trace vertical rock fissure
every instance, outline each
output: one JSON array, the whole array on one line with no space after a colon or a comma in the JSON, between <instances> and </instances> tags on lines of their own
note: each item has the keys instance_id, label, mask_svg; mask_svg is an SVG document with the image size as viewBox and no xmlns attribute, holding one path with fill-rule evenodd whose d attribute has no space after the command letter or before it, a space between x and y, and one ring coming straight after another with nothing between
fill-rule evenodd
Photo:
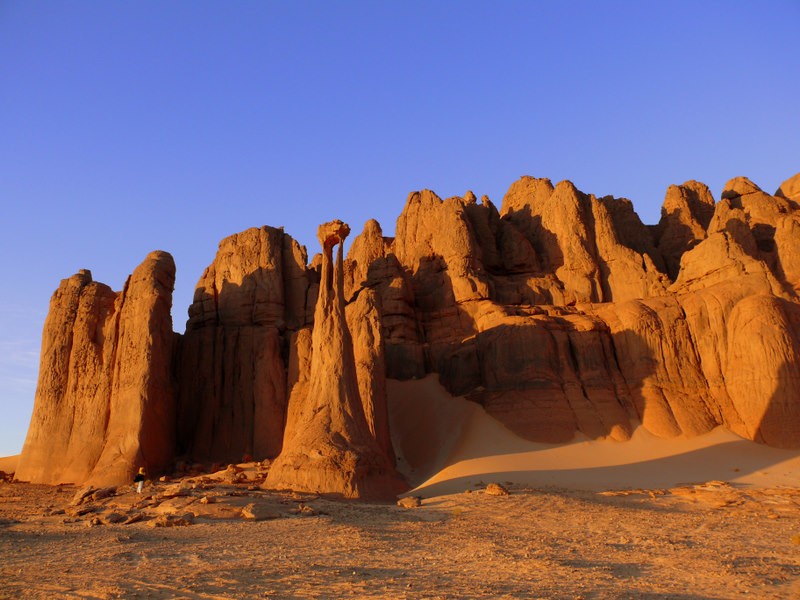
<instances>
[{"instance_id":1,"label":"vertical rock fissure","mask_svg":"<svg viewBox=\"0 0 800 600\"><path fill-rule=\"evenodd\" d=\"M567 331L566 334L568 353L574 374L583 398L587 405L595 409L594 412L601 424L605 427L602 416L591 401L585 387L581 376L579 362L577 354L577 350L573 342L572 337ZM582 431L581 420L578 416L574 406L570 405L575 415L575 422L579 430L586 435L591 435L591 432L586 431ZM567 395L567 402L569 403L569 395Z\"/></svg>"}]
</instances>

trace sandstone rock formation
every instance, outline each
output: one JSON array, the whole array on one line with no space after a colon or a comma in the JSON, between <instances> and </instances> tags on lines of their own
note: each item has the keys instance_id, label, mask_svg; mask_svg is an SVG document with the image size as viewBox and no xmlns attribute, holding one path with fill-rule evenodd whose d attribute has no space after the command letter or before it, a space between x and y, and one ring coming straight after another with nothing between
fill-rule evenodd
<instances>
[{"instance_id":1,"label":"sandstone rock formation","mask_svg":"<svg viewBox=\"0 0 800 600\"><path fill-rule=\"evenodd\" d=\"M430 193L412 194L398 223L397 237L387 256L396 255L412 284L425 372L438 372L441 381L452 393L466 395L519 434L540 441L567 441L578 431L590 436L625 439L637 422L661 436L697 435L721 424L748 438L779 445L800 446L800 439L790 427L770 435L752 411L747 415L730 382L742 372L727 358L734 307L753 296L765 295L787 302L782 313L790 314L798 299L797 205L782 197L770 197L744 177L730 181L717 205L705 185L693 181L668 189L661 224L650 230L643 226L627 201L586 196L567 181L554 186L547 180L524 177L509 188L498 220L490 204L475 205L474 196L441 201ZM800 417L787 389L796 389L792 372L794 342L800 334L791 320L775 318L785 350L767 366L754 345L751 375L761 381L760 404L781 406L785 418ZM387 371L394 374L404 370L403 357L388 356ZM764 391L778 378L773 397Z\"/></svg>"},{"instance_id":2,"label":"sandstone rock formation","mask_svg":"<svg viewBox=\"0 0 800 600\"><path fill-rule=\"evenodd\" d=\"M116 293L106 286L92 281L90 272L85 270L63 281L52 297L43 335L40 375L32 419L17 471L17 479L40 483L87 482L98 484L128 482L140 465L156 471L169 467L174 459L174 383L172 379L172 365L175 336L170 315L175 269L172 257L164 252L153 252L129 277L122 292Z\"/></svg>"},{"instance_id":3,"label":"sandstone rock formation","mask_svg":"<svg viewBox=\"0 0 800 600\"><path fill-rule=\"evenodd\" d=\"M292 417L287 424L282 452L271 466L266 485L270 487L339 495L346 498L391 499L404 490L405 486L387 452L389 446L384 387L368 366L362 370L362 377L358 378L352 340L345 315L343 245L350 227L338 220L320 226L318 236L323 249L321 281L315 314L307 395L293 395ZM372 334L361 337L369 360L374 366L379 366L380 344L374 339L378 328L368 321L363 327ZM368 320L370 314L377 318L377 314L364 304L360 320ZM333 257L333 246L338 246L335 263Z\"/></svg>"},{"instance_id":4,"label":"sandstone rock formation","mask_svg":"<svg viewBox=\"0 0 800 600\"><path fill-rule=\"evenodd\" d=\"M800 173L797 174L783 182L774 195L776 196L789 199L789 200L800 201Z\"/></svg>"},{"instance_id":5,"label":"sandstone rock formation","mask_svg":"<svg viewBox=\"0 0 800 600\"><path fill-rule=\"evenodd\" d=\"M222 240L215 258L198 283L182 343L178 367L180 380L178 432L179 453L203 461L238 461L247 455L269 458L278 456L282 443L287 401L286 366L286 346L292 333L311 323L308 306L313 306L312 274L306 271L306 250L281 229L262 227L247 230Z\"/></svg>"},{"instance_id":6,"label":"sandstone rock formation","mask_svg":"<svg viewBox=\"0 0 800 600\"><path fill-rule=\"evenodd\" d=\"M669 187L663 204L661 220L656 228L655 235L659 250L664 259L667 272L672 280L676 279L680 266L680 260L683 254L705 238L709 224L714 212L714 200L708 187L696 181L689 181L679 186L673 185Z\"/></svg>"},{"instance_id":7,"label":"sandstone rock formation","mask_svg":"<svg viewBox=\"0 0 800 600\"><path fill-rule=\"evenodd\" d=\"M784 182L773 197L742 176L727 182L717 202L705 185L693 180L668 188L659 224L645 227L629 200L583 194L571 183L524 177L510 186L499 210L485 195L479 202L473 192L443 200L428 190L410 194L391 238L370 219L343 261L342 244L350 229L336 221L319 229L323 252L308 265L306 250L280 229L261 226L226 238L198 284L184 335L172 334L169 311L174 265L166 253L152 253L117 294L84 271L64 281L54 295L45 327L37 401L16 477L37 482L124 483L139 464L152 471L169 469L172 459L208 462L276 458L266 485L335 493L348 497L389 497L403 486L395 470L385 392L387 378L410 379L436 372L445 389L478 403L517 434L537 441L566 442L577 434L625 441L639 424L658 436L694 436L721 425L744 437L776 446L800 446L800 173Z\"/></svg>"}]
</instances>

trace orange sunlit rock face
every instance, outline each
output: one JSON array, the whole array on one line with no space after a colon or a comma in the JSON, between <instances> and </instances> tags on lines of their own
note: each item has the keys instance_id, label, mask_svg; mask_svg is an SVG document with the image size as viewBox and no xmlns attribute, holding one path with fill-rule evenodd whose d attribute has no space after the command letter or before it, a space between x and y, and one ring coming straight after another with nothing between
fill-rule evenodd
<instances>
[{"instance_id":1,"label":"orange sunlit rock face","mask_svg":"<svg viewBox=\"0 0 800 600\"><path fill-rule=\"evenodd\" d=\"M115 293L106 286L92 281L90 272L83 271L63 281L51 299L50 310L44 327L39 381L33 416L17 470L18 479L39 483L90 482L99 485L130 481L139 466L146 465L157 471L169 468L174 458L175 440L175 391L172 373L175 337L170 314L176 266L170 254L152 252L128 279L122 292Z\"/></svg>"},{"instance_id":2,"label":"orange sunlit rock face","mask_svg":"<svg viewBox=\"0 0 800 600\"><path fill-rule=\"evenodd\" d=\"M644 226L628 200L584 194L571 183L524 177L512 184L500 207L471 193L443 200L428 190L410 194L391 238L369 219L344 260L342 246L351 229L337 220L318 230L322 254L308 263L305 249L279 228L250 229L222 240L216 258L199 280L185 335L172 334L169 309L175 268L166 252L152 253L118 294L83 272L63 281L53 297L44 330L39 384L33 418L17 472L18 479L42 482L125 482L140 465L152 471L169 469L173 461L235 462L245 456L274 459L266 485L364 498L386 498L404 488L395 468L386 394L387 379L411 380L434 373L447 391L474 401L516 434L532 441L567 442L577 434L626 441L638 425L661 437L697 436L721 425L743 437L779 447L800 447L800 206L798 174L771 196L744 177L729 181L717 202L703 183L691 181L668 188L659 224Z\"/></svg>"}]
</instances>

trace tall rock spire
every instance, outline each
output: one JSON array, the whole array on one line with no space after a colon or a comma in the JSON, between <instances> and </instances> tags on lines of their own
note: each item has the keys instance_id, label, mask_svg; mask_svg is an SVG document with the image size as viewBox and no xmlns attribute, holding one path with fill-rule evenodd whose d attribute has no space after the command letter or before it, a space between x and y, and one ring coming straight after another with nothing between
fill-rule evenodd
<instances>
[{"instance_id":1,"label":"tall rock spire","mask_svg":"<svg viewBox=\"0 0 800 600\"><path fill-rule=\"evenodd\" d=\"M93 281L87 269L63 281L52 297L44 328L40 372L33 415L17 471L20 480L46 484L90 482L94 484L109 485L130 482L138 467L143 466L153 474L171 468L174 451L175 398L171 370L174 342L170 312L175 275L174 259L167 252L157 251L149 254L128 279L122 292L115 293L107 286Z\"/></svg>"},{"instance_id":2,"label":"tall rock spire","mask_svg":"<svg viewBox=\"0 0 800 600\"><path fill-rule=\"evenodd\" d=\"M393 498L406 487L387 453L381 448L370 430L360 396L352 341L345 314L343 253L342 245L350 231L349 226L338 220L319 226L318 237L323 249L320 289L316 306L312 339L312 356L307 394L291 397L300 406L290 406L282 452L272 465L266 484L270 488L337 494L344 497L374 500ZM337 246L335 263L332 250Z\"/></svg>"}]
</instances>

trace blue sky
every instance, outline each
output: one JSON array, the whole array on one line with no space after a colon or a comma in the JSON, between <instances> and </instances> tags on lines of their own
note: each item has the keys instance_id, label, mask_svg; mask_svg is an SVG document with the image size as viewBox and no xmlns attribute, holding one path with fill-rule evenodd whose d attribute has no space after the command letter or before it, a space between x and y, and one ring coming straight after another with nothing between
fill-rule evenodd
<instances>
[{"instance_id":1,"label":"blue sky","mask_svg":"<svg viewBox=\"0 0 800 600\"><path fill-rule=\"evenodd\" d=\"M717 198L726 179L745 174L770 193L800 168L800 51L797 46L800 2L512 2L431 1L313 2L51 2L0 0L0 255L6 270L0 313L0 456L20 452L33 405L41 332L50 296L60 281L83 267L116 290L151 249L171 251L178 268L173 317L175 330L183 331L193 288L223 237L252 226L282 225L314 254L316 225L340 217L358 231L369 217L377 218L389 236L409 191L430 187L444 198L471 190L488 196L499 206L506 190L521 174L570 180L587 193L629 197L646 223L656 223L667 186L693 178L706 182Z\"/></svg>"}]
</instances>

